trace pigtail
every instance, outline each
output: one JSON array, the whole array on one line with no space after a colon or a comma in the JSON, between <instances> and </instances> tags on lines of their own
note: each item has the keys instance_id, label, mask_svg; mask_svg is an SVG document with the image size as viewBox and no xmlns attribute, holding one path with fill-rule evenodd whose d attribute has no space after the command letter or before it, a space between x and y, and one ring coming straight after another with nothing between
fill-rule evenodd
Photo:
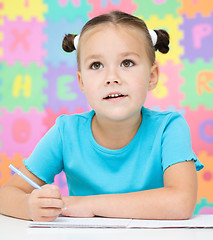
<instances>
[{"instance_id":1,"label":"pigtail","mask_svg":"<svg viewBox=\"0 0 213 240\"><path fill-rule=\"evenodd\" d=\"M158 37L157 38L157 42L154 47L155 47L156 52L158 50L162 53L167 53L169 50L169 42L170 44L169 33L168 35L167 31L160 29L158 30L154 30L156 33Z\"/></svg>"},{"instance_id":2,"label":"pigtail","mask_svg":"<svg viewBox=\"0 0 213 240\"><path fill-rule=\"evenodd\" d=\"M72 34L65 34L65 36L62 43L62 47L64 51L69 53L77 49L75 47L74 44L74 38L78 35Z\"/></svg>"}]
</instances>

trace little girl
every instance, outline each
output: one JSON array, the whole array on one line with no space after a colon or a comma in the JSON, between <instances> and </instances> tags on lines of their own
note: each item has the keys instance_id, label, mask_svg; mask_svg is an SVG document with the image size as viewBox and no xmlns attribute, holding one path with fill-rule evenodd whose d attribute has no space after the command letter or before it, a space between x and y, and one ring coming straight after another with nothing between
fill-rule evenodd
<instances>
[{"instance_id":1,"label":"little girl","mask_svg":"<svg viewBox=\"0 0 213 240\"><path fill-rule=\"evenodd\" d=\"M144 22L140 19L125 13L116 11L108 14L101 15L92 19L86 23L81 32L80 36L69 34L65 36L63 43L63 49L68 52L77 51L78 69L77 73L80 89L86 95L88 102L93 110L82 114L66 115L61 116L38 144L29 158L24 160L24 165L20 170L43 188L35 189L16 174L0 189L0 212L6 215L24 219L40 221L52 221L60 214L73 217L91 217L96 216L126 218L151 219L188 219L193 213L196 204L197 190L197 179L196 170L201 170L203 166L192 151L189 128L183 117L177 113L152 111L143 107L148 91L153 90L157 85L159 73L159 68L155 58L155 50L165 53L169 52L169 34L163 30L148 30ZM54 176L62 171L65 172L70 195L62 198L58 186L50 185L54 180Z\"/></svg>"}]
</instances>

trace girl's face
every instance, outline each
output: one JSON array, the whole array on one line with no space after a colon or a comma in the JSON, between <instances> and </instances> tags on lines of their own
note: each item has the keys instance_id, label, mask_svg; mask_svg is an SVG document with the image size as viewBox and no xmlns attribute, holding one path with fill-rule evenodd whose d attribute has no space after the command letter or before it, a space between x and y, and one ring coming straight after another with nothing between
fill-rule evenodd
<instances>
[{"instance_id":1,"label":"girl's face","mask_svg":"<svg viewBox=\"0 0 213 240\"><path fill-rule=\"evenodd\" d=\"M107 25L100 25L87 32L85 32L81 39L80 46L80 69L77 73L80 87L82 91L86 96L89 104L95 111L97 116L105 117L105 118L113 120L126 120L132 117L140 115L141 108L145 101L148 90L152 90L156 86L158 79L158 67L156 63L152 66L146 52L146 44L143 34L136 29L125 26L109 24Z\"/></svg>"}]
</instances>

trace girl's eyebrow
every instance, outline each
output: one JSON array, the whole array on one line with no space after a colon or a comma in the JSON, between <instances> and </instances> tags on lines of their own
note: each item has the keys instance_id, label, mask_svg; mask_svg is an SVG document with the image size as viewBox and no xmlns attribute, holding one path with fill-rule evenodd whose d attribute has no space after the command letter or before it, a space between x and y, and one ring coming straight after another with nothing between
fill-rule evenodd
<instances>
[{"instance_id":1,"label":"girl's eyebrow","mask_svg":"<svg viewBox=\"0 0 213 240\"><path fill-rule=\"evenodd\" d=\"M85 58L85 62L86 62L91 59L99 59L104 57L100 54L91 54L93 55L89 55ZM125 57L132 56L132 55L137 57L141 57L140 56L138 53L134 52L124 52L122 53L118 56Z\"/></svg>"},{"instance_id":2,"label":"girl's eyebrow","mask_svg":"<svg viewBox=\"0 0 213 240\"><path fill-rule=\"evenodd\" d=\"M85 62L86 62L91 59L99 59L103 57L99 54L91 54L93 55L89 55L85 58Z\"/></svg>"},{"instance_id":3,"label":"girl's eyebrow","mask_svg":"<svg viewBox=\"0 0 213 240\"><path fill-rule=\"evenodd\" d=\"M119 55L122 57L132 56L132 55L137 57L141 57L140 56L138 53L134 52L125 52Z\"/></svg>"}]
</instances>

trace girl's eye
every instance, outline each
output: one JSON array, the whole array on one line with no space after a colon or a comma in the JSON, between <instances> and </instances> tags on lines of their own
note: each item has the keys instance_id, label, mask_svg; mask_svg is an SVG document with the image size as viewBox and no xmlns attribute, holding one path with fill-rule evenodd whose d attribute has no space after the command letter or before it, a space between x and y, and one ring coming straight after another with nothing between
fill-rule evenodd
<instances>
[{"instance_id":1,"label":"girl's eye","mask_svg":"<svg viewBox=\"0 0 213 240\"><path fill-rule=\"evenodd\" d=\"M95 70L97 70L104 67L103 66L100 62L95 62L91 64L91 68Z\"/></svg>"},{"instance_id":2,"label":"girl's eye","mask_svg":"<svg viewBox=\"0 0 213 240\"><path fill-rule=\"evenodd\" d=\"M126 67L130 67L134 65L134 63L130 60L126 60L128 59L124 60L121 64L121 66Z\"/></svg>"}]
</instances>

